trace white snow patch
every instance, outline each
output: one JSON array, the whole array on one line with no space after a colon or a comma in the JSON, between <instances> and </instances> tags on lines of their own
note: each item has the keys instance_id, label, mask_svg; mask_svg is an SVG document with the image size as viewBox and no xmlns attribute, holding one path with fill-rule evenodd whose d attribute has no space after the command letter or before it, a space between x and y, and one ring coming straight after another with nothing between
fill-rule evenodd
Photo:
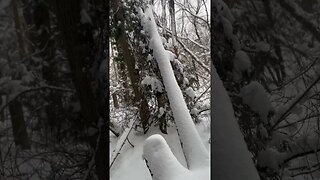
<instances>
[{"instance_id":1,"label":"white snow patch","mask_svg":"<svg viewBox=\"0 0 320 180\"><path fill-rule=\"evenodd\" d=\"M267 52L269 51L271 47L270 46L269 44L263 41L262 41L255 43L255 46L258 51Z\"/></svg>"},{"instance_id":2,"label":"white snow patch","mask_svg":"<svg viewBox=\"0 0 320 180\"><path fill-rule=\"evenodd\" d=\"M152 59L152 55L150 54L148 54L147 59L147 61L151 61Z\"/></svg>"},{"instance_id":3,"label":"white snow patch","mask_svg":"<svg viewBox=\"0 0 320 180\"><path fill-rule=\"evenodd\" d=\"M162 106L161 108L160 106L159 111L158 117L161 117L165 112L165 110Z\"/></svg>"},{"instance_id":4,"label":"white snow patch","mask_svg":"<svg viewBox=\"0 0 320 180\"><path fill-rule=\"evenodd\" d=\"M173 154L164 138L160 135L159 134L155 134L146 139L144 145L143 153L143 157L147 160L147 164L150 170L153 175L153 180L165 180L170 179L174 180L185 179L185 180L190 179L190 173L192 173L181 165Z\"/></svg>"},{"instance_id":5,"label":"white snow patch","mask_svg":"<svg viewBox=\"0 0 320 180\"><path fill-rule=\"evenodd\" d=\"M267 122L267 118L268 114L271 109L271 104L268 97L267 93L264 88L259 82L255 81L252 82L244 87L240 90L240 96L241 96L244 103L248 105L251 109L259 114L261 118L264 122Z\"/></svg>"},{"instance_id":6,"label":"white snow patch","mask_svg":"<svg viewBox=\"0 0 320 180\"><path fill-rule=\"evenodd\" d=\"M198 115L199 114L199 110L196 108L192 108L190 112L190 113L194 115Z\"/></svg>"},{"instance_id":7,"label":"white snow patch","mask_svg":"<svg viewBox=\"0 0 320 180\"><path fill-rule=\"evenodd\" d=\"M149 76L147 75L141 82L142 85L150 85L153 92L154 91L159 92L163 92L163 88L164 89L162 84L161 81L160 81L155 77Z\"/></svg>"},{"instance_id":8,"label":"white snow patch","mask_svg":"<svg viewBox=\"0 0 320 180\"><path fill-rule=\"evenodd\" d=\"M249 56L245 52L240 50L235 53L235 56L233 62L233 79L237 81L242 79L242 73L245 72L250 72L251 66L251 62Z\"/></svg>"},{"instance_id":9,"label":"white snow patch","mask_svg":"<svg viewBox=\"0 0 320 180\"><path fill-rule=\"evenodd\" d=\"M191 99L195 99L196 97L195 91L190 87L189 87L185 90L186 93Z\"/></svg>"},{"instance_id":10,"label":"white snow patch","mask_svg":"<svg viewBox=\"0 0 320 180\"><path fill-rule=\"evenodd\" d=\"M171 61L175 60L176 56L175 54L168 50L166 50L167 54L169 60Z\"/></svg>"},{"instance_id":11,"label":"white snow patch","mask_svg":"<svg viewBox=\"0 0 320 180\"><path fill-rule=\"evenodd\" d=\"M224 32L229 39L232 39L234 35L233 34L233 27L231 23L227 18L223 17L221 17L221 21L223 25L224 31Z\"/></svg>"},{"instance_id":12,"label":"white snow patch","mask_svg":"<svg viewBox=\"0 0 320 180\"><path fill-rule=\"evenodd\" d=\"M183 81L183 87L187 87L185 86L189 85L189 80L186 78L184 78Z\"/></svg>"},{"instance_id":13,"label":"white snow patch","mask_svg":"<svg viewBox=\"0 0 320 180\"><path fill-rule=\"evenodd\" d=\"M280 165L287 156L286 157L286 153L281 153L276 150L277 149L271 148L267 148L267 149L260 152L259 151L258 158L258 162L259 166L263 167L267 167L275 170L279 170L279 167Z\"/></svg>"}]
</instances>

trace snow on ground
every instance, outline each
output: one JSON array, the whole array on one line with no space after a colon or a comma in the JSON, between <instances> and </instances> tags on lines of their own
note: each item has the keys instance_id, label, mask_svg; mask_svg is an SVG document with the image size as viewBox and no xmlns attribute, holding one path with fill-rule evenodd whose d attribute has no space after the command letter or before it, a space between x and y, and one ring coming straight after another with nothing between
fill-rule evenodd
<instances>
[{"instance_id":1,"label":"snow on ground","mask_svg":"<svg viewBox=\"0 0 320 180\"><path fill-rule=\"evenodd\" d=\"M170 148L163 137L159 134L155 134L147 138L144 143L143 156L150 171L154 180L166 180L170 179L175 180L184 180L189 179L190 175L191 177L191 172L180 164L177 159L172 152Z\"/></svg>"},{"instance_id":2,"label":"snow on ground","mask_svg":"<svg viewBox=\"0 0 320 180\"><path fill-rule=\"evenodd\" d=\"M149 137L154 134L161 134L162 136L168 144L171 150L179 162L186 168L186 162L183 155L179 139L174 125L172 124L168 129L168 134L163 134L155 127L150 128L147 134L144 135L140 133L133 130L130 134L129 137L130 142L134 145L133 149L127 141L120 153L121 153L112 167L110 171L110 179L113 180L152 180L148 169L142 157L144 141ZM210 153L210 146L209 141L210 133L210 129L208 126L209 122L204 121L196 125L196 127L205 146ZM110 154L116 146L118 138L110 133Z\"/></svg>"}]
</instances>

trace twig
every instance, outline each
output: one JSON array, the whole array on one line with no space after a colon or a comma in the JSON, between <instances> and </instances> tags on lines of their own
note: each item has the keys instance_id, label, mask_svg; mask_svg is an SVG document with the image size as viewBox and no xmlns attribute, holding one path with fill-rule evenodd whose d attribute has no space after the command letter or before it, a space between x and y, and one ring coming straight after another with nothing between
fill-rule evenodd
<instances>
[{"instance_id":1,"label":"twig","mask_svg":"<svg viewBox=\"0 0 320 180\"><path fill-rule=\"evenodd\" d=\"M298 103L299 102L303 99L306 94L310 91L313 86L317 84L320 80L320 76L300 95L300 97L295 100L294 101L290 106L280 117L276 122L270 129L270 131L274 130L275 127L287 116L290 112Z\"/></svg>"},{"instance_id":2,"label":"twig","mask_svg":"<svg viewBox=\"0 0 320 180\"><path fill-rule=\"evenodd\" d=\"M133 149L134 147L134 145L130 142L128 136L126 139L132 147Z\"/></svg>"},{"instance_id":3,"label":"twig","mask_svg":"<svg viewBox=\"0 0 320 180\"><path fill-rule=\"evenodd\" d=\"M279 87L272 90L271 91L279 90L284 87L288 85L290 83L304 74L308 71L313 67L314 67L314 65L319 59L320 58L316 58L312 63L309 63L311 64L297 75L291 79L284 83Z\"/></svg>"},{"instance_id":4,"label":"twig","mask_svg":"<svg viewBox=\"0 0 320 180\"><path fill-rule=\"evenodd\" d=\"M320 170L320 167L317 168L309 171L306 171L300 172L296 174L291 176L292 177L293 177L304 174L311 174L312 173Z\"/></svg>"},{"instance_id":5,"label":"twig","mask_svg":"<svg viewBox=\"0 0 320 180\"><path fill-rule=\"evenodd\" d=\"M182 47L191 55L195 62L196 62L203 68L205 68L203 69L209 73L211 73L208 67L201 62L187 47L179 40L177 38L177 40Z\"/></svg>"},{"instance_id":6,"label":"twig","mask_svg":"<svg viewBox=\"0 0 320 180\"><path fill-rule=\"evenodd\" d=\"M277 3L290 14L301 24L302 24L305 29L313 34L313 35L320 43L320 32L318 31L316 26L312 23L307 20L303 15L299 14L298 14L297 10L293 7L285 0L279 0L281 1L276 0Z\"/></svg>"},{"instance_id":7,"label":"twig","mask_svg":"<svg viewBox=\"0 0 320 180\"><path fill-rule=\"evenodd\" d=\"M198 97L197 98L195 101L195 103L208 91L211 87L212 86L208 86L206 90Z\"/></svg>"},{"instance_id":8,"label":"twig","mask_svg":"<svg viewBox=\"0 0 320 180\"><path fill-rule=\"evenodd\" d=\"M278 129L285 128L300 122L303 122L309 119L313 118L320 117L320 112L319 114L315 114L307 116L301 119L291 123L289 123L285 125L281 126L275 129L277 130Z\"/></svg>"},{"instance_id":9,"label":"twig","mask_svg":"<svg viewBox=\"0 0 320 180\"><path fill-rule=\"evenodd\" d=\"M190 41L194 44L203 49L209 51L210 49L209 48L202 45L198 43L190 38L186 37L176 36L180 39L189 40Z\"/></svg>"},{"instance_id":10,"label":"twig","mask_svg":"<svg viewBox=\"0 0 320 180\"><path fill-rule=\"evenodd\" d=\"M134 126L136 119L135 117L132 123L129 128L130 128L128 132L125 136L126 136L125 139L121 145L117 153L116 154L116 155L113 159L109 167L110 170L112 166L119 155L121 150L123 147L127 139L129 143L134 147L129 141L128 138L129 135Z\"/></svg>"},{"instance_id":11,"label":"twig","mask_svg":"<svg viewBox=\"0 0 320 180\"><path fill-rule=\"evenodd\" d=\"M320 151L320 147L319 149L307 151L295 154L288 158L283 161L283 164L285 164L294 159L300 157L305 156L310 154L319 152Z\"/></svg>"},{"instance_id":12,"label":"twig","mask_svg":"<svg viewBox=\"0 0 320 180\"><path fill-rule=\"evenodd\" d=\"M117 137L119 137L119 133L115 132L112 128L109 127L109 130Z\"/></svg>"},{"instance_id":13,"label":"twig","mask_svg":"<svg viewBox=\"0 0 320 180\"><path fill-rule=\"evenodd\" d=\"M185 7L186 6L182 4L177 2L177 5L179 5L181 9L185 10L187 12L194 17L201 20L207 25L210 30L211 28L211 27L208 21L207 21L201 17L197 15L196 15L190 11L190 10Z\"/></svg>"},{"instance_id":14,"label":"twig","mask_svg":"<svg viewBox=\"0 0 320 180\"><path fill-rule=\"evenodd\" d=\"M2 113L6 107L10 105L10 104L21 96L25 94L30 92L35 91L46 89L48 89L58 91L62 91L67 92L74 93L75 91L71 89L64 88L52 86L47 85L49 86L44 86L33 88L31 88L21 92L15 96L15 97L8 101L5 105L0 108L0 113Z\"/></svg>"}]
</instances>

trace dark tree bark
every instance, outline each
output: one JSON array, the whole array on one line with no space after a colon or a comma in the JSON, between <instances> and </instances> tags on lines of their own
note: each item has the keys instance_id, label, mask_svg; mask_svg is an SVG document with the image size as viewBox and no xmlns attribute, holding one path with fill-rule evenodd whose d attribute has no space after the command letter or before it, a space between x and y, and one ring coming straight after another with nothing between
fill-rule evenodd
<instances>
[{"instance_id":1,"label":"dark tree bark","mask_svg":"<svg viewBox=\"0 0 320 180\"><path fill-rule=\"evenodd\" d=\"M117 110L119 107L119 105L117 95L116 93L113 93L112 96L114 106Z\"/></svg>"},{"instance_id":2,"label":"dark tree bark","mask_svg":"<svg viewBox=\"0 0 320 180\"><path fill-rule=\"evenodd\" d=\"M125 103L129 104L130 100L129 93L129 88L128 90L129 86L127 81L127 77L125 65L123 62L121 62L117 65L119 66L118 70L119 68L119 74L120 78L118 78L122 81L122 85L124 88L124 98L123 96Z\"/></svg>"},{"instance_id":3,"label":"dark tree bark","mask_svg":"<svg viewBox=\"0 0 320 180\"><path fill-rule=\"evenodd\" d=\"M11 118L12 125L14 138L15 144L23 149L30 149L30 145L28 136L25 123L24 120L23 111L21 103L17 100L16 100L9 104L9 111Z\"/></svg>"},{"instance_id":4,"label":"dark tree bark","mask_svg":"<svg viewBox=\"0 0 320 180\"><path fill-rule=\"evenodd\" d=\"M94 43L91 34L89 33L90 25L80 25L80 1L76 0L71 0L67 1L61 0L56 0L56 12L60 29L62 33L63 41L71 71L71 76L80 101L81 109L81 113L85 121L86 127L97 126L100 115L99 108L105 107L97 104L98 100L94 95L90 85L89 72L87 68L90 63L94 61L94 58L90 52ZM103 121L104 125L99 128L100 132L92 137L89 137L88 141L95 150L95 162L96 172L99 179L104 180L108 178L107 172L108 164L108 154L107 139L108 135L107 126L106 127Z\"/></svg>"},{"instance_id":5,"label":"dark tree bark","mask_svg":"<svg viewBox=\"0 0 320 180\"><path fill-rule=\"evenodd\" d=\"M166 103L166 94L162 93L160 93L156 95L157 100L158 104L158 110L159 112L160 108L166 109L165 105ZM159 123L160 131L165 134L167 134L167 124L166 115L165 113L160 117L159 118Z\"/></svg>"},{"instance_id":6,"label":"dark tree bark","mask_svg":"<svg viewBox=\"0 0 320 180\"><path fill-rule=\"evenodd\" d=\"M125 14L124 10L121 6L118 1L112 1L111 5L111 9L113 9L115 13L114 18L114 22L118 22L118 21L122 22L119 27L118 30L118 35L116 38L116 45L118 49L122 51L123 58L128 71L128 73L131 83L135 97L134 98L134 102L140 102L139 107L140 120L145 134L148 131L149 127L149 123L150 111L147 100L146 99L141 91L139 87L139 75L135 68L136 61L130 48L130 45L126 37L124 24L125 20L124 16Z\"/></svg>"},{"instance_id":7,"label":"dark tree bark","mask_svg":"<svg viewBox=\"0 0 320 180\"><path fill-rule=\"evenodd\" d=\"M13 130L14 139L16 146L20 146L24 149L30 149L30 147L29 140L25 123L24 118L22 105L20 101L18 100L14 100L9 106L9 110L11 118ZM18 40L19 51L21 59L25 56L26 53L24 44L23 40L21 24L19 18L19 16L16 1L12 0L11 5L13 12L15 26L17 38ZM20 77L12 77L15 79L22 78Z\"/></svg>"}]
</instances>

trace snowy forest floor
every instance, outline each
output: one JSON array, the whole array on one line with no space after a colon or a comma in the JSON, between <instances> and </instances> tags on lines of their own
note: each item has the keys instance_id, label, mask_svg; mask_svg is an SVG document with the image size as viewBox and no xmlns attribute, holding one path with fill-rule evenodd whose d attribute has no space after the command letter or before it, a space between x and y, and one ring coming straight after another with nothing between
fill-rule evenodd
<instances>
[{"instance_id":1,"label":"snowy forest floor","mask_svg":"<svg viewBox=\"0 0 320 180\"><path fill-rule=\"evenodd\" d=\"M143 148L144 140L150 136L154 134L161 134L167 142L171 149L173 153L181 164L186 168L186 163L181 147L179 138L174 124L170 124L170 127L168 127L168 134L162 134L158 127L151 127L149 131L145 134L140 133L133 130L128 137L130 141L134 146L133 148L126 140L126 142L119 155L110 170L110 179L113 180L152 180L148 169L142 157ZM206 148L208 149L208 152L210 152L210 146L209 142L210 134L210 119L206 118L195 126L196 127ZM114 150L118 143L122 143L118 141L121 137L117 137L110 133L110 160Z\"/></svg>"}]
</instances>

